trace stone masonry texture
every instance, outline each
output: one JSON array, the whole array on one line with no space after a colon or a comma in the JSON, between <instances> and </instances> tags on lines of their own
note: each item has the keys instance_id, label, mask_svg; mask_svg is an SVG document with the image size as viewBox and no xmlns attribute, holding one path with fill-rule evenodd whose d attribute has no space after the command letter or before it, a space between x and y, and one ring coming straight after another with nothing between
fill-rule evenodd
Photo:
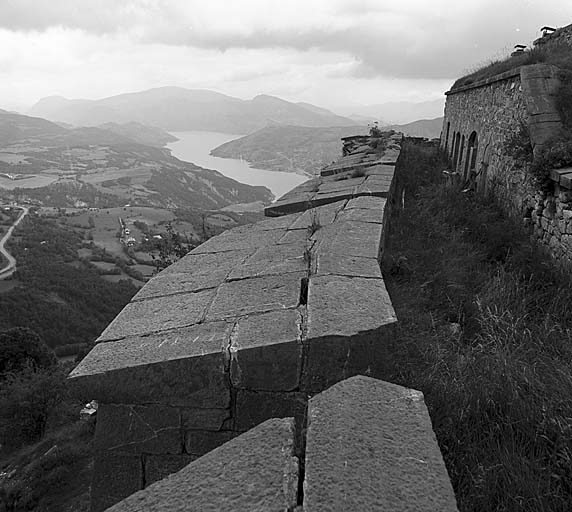
<instances>
[{"instance_id":1,"label":"stone masonry texture","mask_svg":"<svg viewBox=\"0 0 572 512\"><path fill-rule=\"evenodd\" d=\"M380 270L387 213L397 205L394 175L398 168L402 135L390 133L384 142L385 152L372 154L370 145L359 143L356 149L346 140L345 157L325 170L322 176L301 185L266 209L267 219L252 225L235 228L209 240L149 281L106 329L91 352L70 374L69 384L79 398L101 402L96 429L97 452L92 486L91 511L99 512L146 486L150 486L112 510L176 510L187 498L188 510L281 510L298 505L296 493L271 476L281 463L270 452L280 446L290 485L292 464L292 447L285 444L285 432L295 425L296 435L290 434L297 455L302 457L308 398L347 378L362 374L383 378L390 355L392 330L397 320ZM249 461L266 459L270 465L259 486L240 496L232 476L223 465L223 459L246 484L257 475ZM160 507L176 484L184 481L188 489ZM228 494L228 504L238 508L222 508L224 491ZM225 478L210 481L209 472ZM245 458L243 467L231 457ZM174 477L160 479L180 469Z\"/></svg>"},{"instance_id":2,"label":"stone masonry texture","mask_svg":"<svg viewBox=\"0 0 572 512\"><path fill-rule=\"evenodd\" d=\"M511 146L506 144L514 137L530 142L534 155L538 156L551 140L562 132L562 122L557 108L556 95L560 86L560 70L554 65L536 64L521 67L483 81L451 90L447 94L441 143L460 181L468 188L472 187L483 193L493 195L509 214L524 223L534 240L551 255L557 263L569 268L572 263L572 225L570 221L572 209L572 169L555 170L551 173L552 183L542 188L536 185L529 171L531 163L514 160L511 155ZM553 46L568 45L572 52L572 24L534 42L547 52Z\"/></svg>"},{"instance_id":3,"label":"stone masonry texture","mask_svg":"<svg viewBox=\"0 0 572 512\"><path fill-rule=\"evenodd\" d=\"M454 494L434 435L422 393L359 375L339 383L309 401L304 489L304 512L384 511L389 512L426 511L453 512L457 510Z\"/></svg>"},{"instance_id":4,"label":"stone masonry texture","mask_svg":"<svg viewBox=\"0 0 572 512\"><path fill-rule=\"evenodd\" d=\"M296 506L298 482L298 462L293 452L294 429L292 418L269 420L193 462L178 472L136 493L111 508L107 512L195 512L280 511L291 510Z\"/></svg>"}]
</instances>

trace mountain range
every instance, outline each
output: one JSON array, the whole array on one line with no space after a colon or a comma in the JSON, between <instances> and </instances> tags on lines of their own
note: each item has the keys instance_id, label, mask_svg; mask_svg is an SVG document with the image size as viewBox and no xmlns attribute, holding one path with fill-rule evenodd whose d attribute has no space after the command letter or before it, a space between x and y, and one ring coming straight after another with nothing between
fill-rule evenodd
<instances>
[{"instance_id":1,"label":"mountain range","mask_svg":"<svg viewBox=\"0 0 572 512\"><path fill-rule=\"evenodd\" d=\"M34 105L29 114L59 122L70 123L77 126L95 126L107 123L121 123L136 122L170 131L187 131L196 130L243 134L250 133L266 126L279 125L295 125L315 127L322 126L346 126L354 123L350 119L339 116L325 109L305 103L293 103L268 95L259 95L250 100L244 100L208 90L194 90L177 87L162 87L139 92L118 95L98 100L68 99L58 96L44 98Z\"/></svg>"},{"instance_id":2,"label":"mountain range","mask_svg":"<svg viewBox=\"0 0 572 512\"><path fill-rule=\"evenodd\" d=\"M341 106L335 110L343 115L351 118L356 122L365 124L376 121L385 126L395 124L406 124L423 119L432 119L443 116L444 108L444 99L440 99L420 102L408 102L404 101L396 102L385 102L377 104L354 106Z\"/></svg>"}]
</instances>

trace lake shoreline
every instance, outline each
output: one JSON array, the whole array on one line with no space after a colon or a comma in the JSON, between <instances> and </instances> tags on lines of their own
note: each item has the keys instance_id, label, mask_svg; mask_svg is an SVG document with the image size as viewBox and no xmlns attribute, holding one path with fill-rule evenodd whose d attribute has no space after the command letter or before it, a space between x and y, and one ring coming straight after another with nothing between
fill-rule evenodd
<instances>
[{"instance_id":1,"label":"lake shoreline","mask_svg":"<svg viewBox=\"0 0 572 512\"><path fill-rule=\"evenodd\" d=\"M172 155L182 161L191 163L204 168L217 171L226 176L239 182L253 186L263 186L269 189L274 196L275 200L302 183L315 177L303 172L293 172L273 170L254 167L247 160L214 156L211 151L229 141L242 137L242 135L215 132L188 131L184 132L168 132L179 140L167 144L163 146L170 151Z\"/></svg>"}]
</instances>

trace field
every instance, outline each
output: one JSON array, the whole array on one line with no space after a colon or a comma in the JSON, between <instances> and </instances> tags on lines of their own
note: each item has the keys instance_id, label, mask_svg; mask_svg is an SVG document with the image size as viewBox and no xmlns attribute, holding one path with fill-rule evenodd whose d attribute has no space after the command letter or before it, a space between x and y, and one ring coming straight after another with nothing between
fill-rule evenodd
<instances>
[{"instance_id":1,"label":"field","mask_svg":"<svg viewBox=\"0 0 572 512\"><path fill-rule=\"evenodd\" d=\"M59 208L43 207L38 210L39 216L55 219L59 224L71 228L82 236L84 245L78 252L78 258L91 261L100 271L104 279L114 282L124 279L129 279L139 287L152 276L156 269L153 258L159 255L157 248L167 231L167 227L171 226L174 232L182 235L184 240L196 242L239 224L251 221L250 216L258 214L217 211L211 212L196 212L188 210L172 210L156 207L126 206L110 208Z\"/></svg>"}]
</instances>

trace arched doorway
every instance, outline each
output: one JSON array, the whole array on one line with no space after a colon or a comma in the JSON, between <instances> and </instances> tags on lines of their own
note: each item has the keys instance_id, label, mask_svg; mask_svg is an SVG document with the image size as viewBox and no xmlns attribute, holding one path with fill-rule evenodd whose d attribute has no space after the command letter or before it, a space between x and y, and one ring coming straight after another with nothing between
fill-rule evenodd
<instances>
[{"instance_id":1,"label":"arched doorway","mask_svg":"<svg viewBox=\"0 0 572 512\"><path fill-rule=\"evenodd\" d=\"M487 177L490 158L490 142L485 147L482 159L479 166L478 177L478 191L484 195L487 193Z\"/></svg>"},{"instance_id":2,"label":"arched doorway","mask_svg":"<svg viewBox=\"0 0 572 512\"><path fill-rule=\"evenodd\" d=\"M453 170L456 170L458 159L460 140L460 133L457 132L454 136L453 156L452 163Z\"/></svg>"},{"instance_id":3,"label":"arched doorway","mask_svg":"<svg viewBox=\"0 0 572 512\"><path fill-rule=\"evenodd\" d=\"M449 138L450 126L450 122L447 122L446 133L444 149L445 154L448 155Z\"/></svg>"},{"instance_id":4,"label":"arched doorway","mask_svg":"<svg viewBox=\"0 0 572 512\"><path fill-rule=\"evenodd\" d=\"M478 147L478 138L477 134L474 130L470 135L468 141L467 149L467 153L464 170L464 178L468 179L473 172L475 172L476 166L476 162Z\"/></svg>"},{"instance_id":5,"label":"arched doorway","mask_svg":"<svg viewBox=\"0 0 572 512\"><path fill-rule=\"evenodd\" d=\"M461 141L458 163L460 168L462 169L463 158L464 154L465 141L465 137L463 134ZM457 170L457 165L455 165L455 170Z\"/></svg>"}]
</instances>

